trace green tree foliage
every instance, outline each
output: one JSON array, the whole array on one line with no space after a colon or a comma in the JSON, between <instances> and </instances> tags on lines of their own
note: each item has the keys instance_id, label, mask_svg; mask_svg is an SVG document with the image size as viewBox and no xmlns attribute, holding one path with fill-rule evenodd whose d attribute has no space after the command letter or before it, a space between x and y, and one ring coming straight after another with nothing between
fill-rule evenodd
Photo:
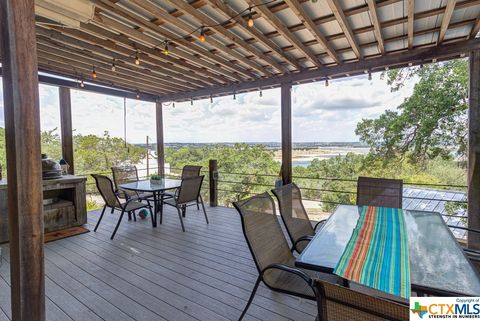
<instances>
[{"instance_id":1,"label":"green tree foliage","mask_svg":"<svg viewBox=\"0 0 480 321\"><path fill-rule=\"evenodd\" d=\"M356 134L371 147L371 156L388 161L406 158L413 163L419 162L425 164L426 160L438 157L447 159L455 155L463 156L466 152L468 93L468 65L466 60L453 60L448 62L427 65L422 68L411 68L396 70L388 72L388 81L392 86L392 90L396 90L402 86L407 79L418 78L418 82L414 88L413 94L394 110L388 110L377 119L364 119L357 125Z\"/></svg>"},{"instance_id":2,"label":"green tree foliage","mask_svg":"<svg viewBox=\"0 0 480 321\"><path fill-rule=\"evenodd\" d=\"M268 149L263 145L257 145L237 144L230 146L218 144L219 145L210 145L203 147L183 147L179 149L166 148L166 161L174 171L178 174L184 165L203 165L204 175L208 168L209 159L216 159L218 164L219 178L219 203L228 206L234 201L250 196L253 194L267 191L272 188L280 170L280 163L273 160L274 152ZM244 173L249 175L241 175ZM204 183L204 187L208 186Z\"/></svg>"}]
</instances>

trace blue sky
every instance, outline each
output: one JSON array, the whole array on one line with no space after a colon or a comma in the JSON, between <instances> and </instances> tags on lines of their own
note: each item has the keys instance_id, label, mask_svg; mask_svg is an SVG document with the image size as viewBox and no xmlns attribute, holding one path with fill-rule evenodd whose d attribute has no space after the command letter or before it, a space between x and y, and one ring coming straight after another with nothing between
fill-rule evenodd
<instances>
[{"instance_id":1,"label":"blue sky","mask_svg":"<svg viewBox=\"0 0 480 321\"><path fill-rule=\"evenodd\" d=\"M356 125L361 119L378 117L384 110L396 108L413 91L413 80L399 91L394 93L378 73L373 75L372 81L367 80L367 75L330 81L328 88L321 82L293 86L292 90L293 138L295 142L320 141L359 141L354 132ZM262 91L262 97L256 92L236 95L236 100L231 96L215 98L211 104L209 99L194 102L193 107L189 102L164 105L164 133L166 142L280 142L280 89L271 89ZM113 136L123 137L123 99L76 90L72 90L72 122L76 133L102 135L106 129ZM155 104L127 99L127 141L133 143L144 142L147 135L151 137L151 141L155 141ZM58 88L50 86L40 85L41 130L50 130L59 126ZM3 110L3 98L0 94L0 126L4 127Z\"/></svg>"}]
</instances>

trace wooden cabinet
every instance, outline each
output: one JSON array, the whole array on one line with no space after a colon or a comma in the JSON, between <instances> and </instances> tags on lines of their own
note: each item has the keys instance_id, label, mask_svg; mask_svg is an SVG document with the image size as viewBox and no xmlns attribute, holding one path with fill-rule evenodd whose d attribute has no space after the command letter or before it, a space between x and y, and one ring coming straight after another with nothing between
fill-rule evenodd
<instances>
[{"instance_id":1,"label":"wooden cabinet","mask_svg":"<svg viewBox=\"0 0 480 321\"><path fill-rule=\"evenodd\" d=\"M43 181L43 194L44 204L43 211L45 232L51 232L71 227L83 225L87 223L86 198L86 178L72 175L66 175L61 178ZM7 182L3 179L0 183L0 243L8 242L8 231Z\"/></svg>"}]
</instances>

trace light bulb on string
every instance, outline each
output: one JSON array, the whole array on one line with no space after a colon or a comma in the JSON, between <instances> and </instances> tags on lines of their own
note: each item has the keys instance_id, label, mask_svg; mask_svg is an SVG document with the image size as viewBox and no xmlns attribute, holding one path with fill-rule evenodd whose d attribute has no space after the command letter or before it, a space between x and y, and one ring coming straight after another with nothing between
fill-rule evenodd
<instances>
[{"instance_id":1,"label":"light bulb on string","mask_svg":"<svg viewBox=\"0 0 480 321\"><path fill-rule=\"evenodd\" d=\"M138 54L138 50L135 54L135 63L136 65L140 65L140 60Z\"/></svg>"},{"instance_id":2,"label":"light bulb on string","mask_svg":"<svg viewBox=\"0 0 480 321\"><path fill-rule=\"evenodd\" d=\"M115 59L113 59L111 69L114 73L116 70Z\"/></svg>"},{"instance_id":3,"label":"light bulb on string","mask_svg":"<svg viewBox=\"0 0 480 321\"><path fill-rule=\"evenodd\" d=\"M92 69L92 78L95 79L97 78L97 74L95 68L95 66L93 66Z\"/></svg>"},{"instance_id":4,"label":"light bulb on string","mask_svg":"<svg viewBox=\"0 0 480 321\"><path fill-rule=\"evenodd\" d=\"M259 96L262 97L263 97L262 89L261 91L260 89Z\"/></svg>"},{"instance_id":5,"label":"light bulb on string","mask_svg":"<svg viewBox=\"0 0 480 321\"><path fill-rule=\"evenodd\" d=\"M191 97L191 106L193 106L193 99Z\"/></svg>"},{"instance_id":6,"label":"light bulb on string","mask_svg":"<svg viewBox=\"0 0 480 321\"><path fill-rule=\"evenodd\" d=\"M165 46L163 52L164 55L168 55L169 54L168 41L165 41Z\"/></svg>"},{"instance_id":7,"label":"light bulb on string","mask_svg":"<svg viewBox=\"0 0 480 321\"><path fill-rule=\"evenodd\" d=\"M210 97L210 103L213 103L213 98L211 94Z\"/></svg>"},{"instance_id":8,"label":"light bulb on string","mask_svg":"<svg viewBox=\"0 0 480 321\"><path fill-rule=\"evenodd\" d=\"M233 99L236 100L236 93L234 90L233 95Z\"/></svg>"},{"instance_id":9,"label":"light bulb on string","mask_svg":"<svg viewBox=\"0 0 480 321\"><path fill-rule=\"evenodd\" d=\"M173 102L173 108L175 108L175 102Z\"/></svg>"},{"instance_id":10,"label":"light bulb on string","mask_svg":"<svg viewBox=\"0 0 480 321\"><path fill-rule=\"evenodd\" d=\"M370 80L371 82L372 78L372 74L370 70L368 73L368 80Z\"/></svg>"},{"instance_id":11,"label":"light bulb on string","mask_svg":"<svg viewBox=\"0 0 480 321\"><path fill-rule=\"evenodd\" d=\"M325 86L328 87L329 86L329 82L327 78L325 81Z\"/></svg>"},{"instance_id":12,"label":"light bulb on string","mask_svg":"<svg viewBox=\"0 0 480 321\"><path fill-rule=\"evenodd\" d=\"M247 23L248 27L252 28L254 25L254 21L252 15L252 9L253 8L249 7L249 16L248 21Z\"/></svg>"},{"instance_id":13,"label":"light bulb on string","mask_svg":"<svg viewBox=\"0 0 480 321\"><path fill-rule=\"evenodd\" d=\"M204 30L204 26L201 27L201 32L199 37L199 41L201 42L205 42L206 40L206 38Z\"/></svg>"},{"instance_id":14,"label":"light bulb on string","mask_svg":"<svg viewBox=\"0 0 480 321\"><path fill-rule=\"evenodd\" d=\"M81 79L80 82L80 87L82 88L86 87L85 86L83 79Z\"/></svg>"},{"instance_id":15,"label":"light bulb on string","mask_svg":"<svg viewBox=\"0 0 480 321\"><path fill-rule=\"evenodd\" d=\"M140 98L140 94L138 90L136 92L136 98L139 99Z\"/></svg>"}]
</instances>

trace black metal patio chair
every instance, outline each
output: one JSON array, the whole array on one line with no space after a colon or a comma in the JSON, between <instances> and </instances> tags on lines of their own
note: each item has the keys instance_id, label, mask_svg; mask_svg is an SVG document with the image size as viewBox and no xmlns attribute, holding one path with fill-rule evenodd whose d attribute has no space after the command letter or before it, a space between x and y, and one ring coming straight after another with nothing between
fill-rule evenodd
<instances>
[{"instance_id":1,"label":"black metal patio chair","mask_svg":"<svg viewBox=\"0 0 480 321\"><path fill-rule=\"evenodd\" d=\"M303 205L302 201L301 192L295 183L291 183L271 190L277 199L279 207L280 214L292 244L292 251L295 250L299 253L301 253L309 242L313 237L317 228L321 227L326 220L321 220L313 226Z\"/></svg>"},{"instance_id":2,"label":"black metal patio chair","mask_svg":"<svg viewBox=\"0 0 480 321\"><path fill-rule=\"evenodd\" d=\"M233 203L241 217L242 227L246 240L259 274L247 303L239 319L242 320L253 300L259 285L262 281L271 290L288 294L311 300L315 300L315 291L313 285L312 272L294 267L295 259L285 238L281 227L276 215L274 201L267 192ZM324 275L334 282L338 280L337 276L329 275Z\"/></svg>"},{"instance_id":3,"label":"black metal patio chair","mask_svg":"<svg viewBox=\"0 0 480 321\"><path fill-rule=\"evenodd\" d=\"M190 177L182 179L181 185L176 194L175 194L169 199L165 200L161 199L161 203L175 207L177 210L181 224L183 232L185 232L185 230L182 216L185 216L185 214L187 207L200 203L202 207L206 222L209 223L203 200L200 193L203 180L205 176L198 176L194 177ZM163 210L160 215L160 225L162 222Z\"/></svg>"},{"instance_id":4,"label":"black metal patio chair","mask_svg":"<svg viewBox=\"0 0 480 321\"><path fill-rule=\"evenodd\" d=\"M102 210L101 215L94 229L96 231L103 217L107 207L111 208L113 213L115 209L122 211L111 237L112 241L118 229L122 219L126 211L129 215L134 211L138 209L145 208L149 209L151 218L153 223L153 214L150 205L138 201L137 199L131 198L125 202L121 203L116 193L115 193L113 184L109 177L102 175L96 174L92 174L92 177L95 179L97 188L103 199L105 204ZM133 215L135 222L136 220L135 214Z\"/></svg>"},{"instance_id":5,"label":"black metal patio chair","mask_svg":"<svg viewBox=\"0 0 480 321\"><path fill-rule=\"evenodd\" d=\"M376 178L366 177L359 177L357 184L357 205L362 206L375 206L379 207L402 208L403 188L403 181L395 179Z\"/></svg>"},{"instance_id":6,"label":"black metal patio chair","mask_svg":"<svg viewBox=\"0 0 480 321\"><path fill-rule=\"evenodd\" d=\"M318 321L362 321L366 320L373 321L383 321L387 320L396 321L400 321L409 320L409 307L398 303L359 292L353 290L339 285L326 282L316 279L314 282L317 296L318 316Z\"/></svg>"}]
</instances>

